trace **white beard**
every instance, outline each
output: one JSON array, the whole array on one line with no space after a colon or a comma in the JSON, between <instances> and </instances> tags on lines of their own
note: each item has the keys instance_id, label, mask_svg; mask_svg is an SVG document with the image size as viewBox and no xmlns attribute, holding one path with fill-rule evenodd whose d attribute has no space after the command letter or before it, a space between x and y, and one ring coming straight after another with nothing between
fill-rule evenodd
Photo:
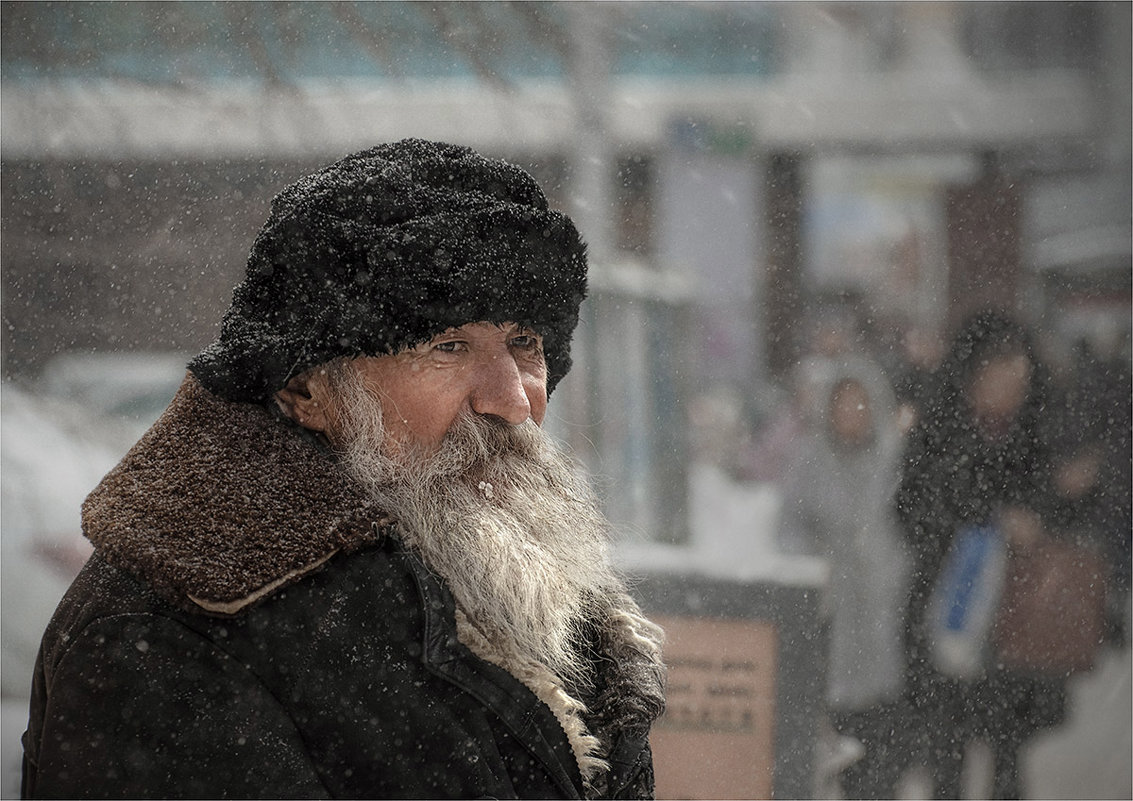
<instances>
[{"instance_id":1,"label":"white beard","mask_svg":"<svg viewBox=\"0 0 1133 801\"><path fill-rule=\"evenodd\" d=\"M611 566L607 546L609 527L591 491L553 441L531 419L519 427L471 414L458 418L435 453L421 454L387 446L382 424L380 402L367 391L352 369L336 371L335 383L341 405L343 457L347 470L371 492L398 524L406 544L417 551L429 567L445 579L458 607L458 622L470 624L476 633L461 638L482 656L489 650L511 664L543 665L574 695L586 688L591 678L589 660L583 655L583 622L608 618L616 598L625 598L624 583Z\"/></svg>"},{"instance_id":2,"label":"white beard","mask_svg":"<svg viewBox=\"0 0 1133 801\"><path fill-rule=\"evenodd\" d=\"M435 453L418 453L386 441L379 401L367 391L356 371L343 364L330 372L340 417L339 445L345 468L397 522L403 541L445 580L455 600L457 636L474 654L509 671L550 708L564 730L578 763L587 797L602 795L611 731L620 724L646 726L663 710L662 630L644 617L611 564L607 545L610 527L588 485L553 441L531 420L517 427L469 413L457 419ZM606 670L622 677L602 689L594 688L594 636L598 636ZM588 730L586 700L596 691L598 732Z\"/></svg>"}]
</instances>

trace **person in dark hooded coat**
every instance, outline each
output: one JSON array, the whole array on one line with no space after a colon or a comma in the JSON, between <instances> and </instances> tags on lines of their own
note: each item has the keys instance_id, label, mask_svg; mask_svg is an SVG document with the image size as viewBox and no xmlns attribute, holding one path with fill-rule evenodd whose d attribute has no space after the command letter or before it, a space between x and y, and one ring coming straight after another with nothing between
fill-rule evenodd
<instances>
[{"instance_id":1,"label":"person in dark hooded coat","mask_svg":"<svg viewBox=\"0 0 1133 801\"><path fill-rule=\"evenodd\" d=\"M981 676L970 679L951 676L934 662L927 612L953 538L965 526L995 524L1004 528L1009 544L1013 536L1024 537L1040 528L1043 515L1049 516L1051 464L1045 419L1050 384L1026 329L1001 313L989 311L976 314L957 334L937 376L935 394L927 402L921 418L909 434L896 508L914 560L913 579L906 611L908 673L907 690L932 772L934 798L960 798L964 748L972 739L987 739L995 757L993 798L1020 797L1017 759L1021 744L1039 728L1057 723L1064 716L1064 681L1025 677L998 669L992 661Z\"/></svg>"},{"instance_id":2,"label":"person in dark hooded coat","mask_svg":"<svg viewBox=\"0 0 1133 801\"><path fill-rule=\"evenodd\" d=\"M583 478L540 428L549 394L570 367L569 343L586 289L586 249L570 220L551 209L527 172L454 145L407 140L354 154L288 187L275 199L216 341L189 363L189 374L168 409L83 503L83 526L96 551L60 604L42 640L24 743L23 797L353 798L474 797L517 798L650 797L654 791L649 729L663 708L662 631L644 617L607 558L606 525Z\"/></svg>"}]
</instances>

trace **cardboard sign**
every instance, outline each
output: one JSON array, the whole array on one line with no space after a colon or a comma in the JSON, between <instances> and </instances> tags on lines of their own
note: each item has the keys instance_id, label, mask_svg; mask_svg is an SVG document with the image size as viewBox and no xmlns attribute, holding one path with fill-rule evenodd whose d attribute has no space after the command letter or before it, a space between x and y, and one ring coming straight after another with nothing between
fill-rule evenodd
<instances>
[{"instance_id":1,"label":"cardboard sign","mask_svg":"<svg viewBox=\"0 0 1133 801\"><path fill-rule=\"evenodd\" d=\"M654 620L666 630L665 660L669 667L666 714L655 724L651 737L658 799L733 799L772 798L774 785L778 631L769 621L695 617L658 617Z\"/></svg>"}]
</instances>

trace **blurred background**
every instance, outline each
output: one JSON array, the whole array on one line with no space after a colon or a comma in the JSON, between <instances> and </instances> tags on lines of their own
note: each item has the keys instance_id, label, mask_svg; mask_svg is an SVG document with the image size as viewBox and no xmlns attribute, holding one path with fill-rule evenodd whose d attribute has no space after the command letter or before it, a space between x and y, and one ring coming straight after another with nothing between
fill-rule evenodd
<instances>
[{"instance_id":1,"label":"blurred background","mask_svg":"<svg viewBox=\"0 0 1133 801\"><path fill-rule=\"evenodd\" d=\"M1131 4L1124 2L666 2L302 3L3 2L0 6L0 221L2 374L4 795L8 798L34 650L55 602L86 555L79 532L80 500L162 410L183 376L184 362L212 340L272 195L299 176L357 149L409 136L458 142L529 168L555 205L572 215L590 246L593 286L575 342L575 369L556 392L548 424L595 474L629 562L675 559L754 580L821 582L822 566L778 555L774 539L800 367L817 354L864 352L895 382L935 365L952 333L972 311L1005 309L1033 326L1055 375L1072 376L1084 357L1127 382L1131 307ZM1088 677L1098 713L1035 766L1041 796L1131 797L1128 648Z\"/></svg>"}]
</instances>

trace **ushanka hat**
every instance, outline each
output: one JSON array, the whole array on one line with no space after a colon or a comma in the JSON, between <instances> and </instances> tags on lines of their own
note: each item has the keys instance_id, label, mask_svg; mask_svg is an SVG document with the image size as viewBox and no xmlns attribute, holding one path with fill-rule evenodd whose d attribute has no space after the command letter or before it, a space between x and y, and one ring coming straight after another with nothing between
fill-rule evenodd
<instances>
[{"instance_id":1,"label":"ushanka hat","mask_svg":"<svg viewBox=\"0 0 1133 801\"><path fill-rule=\"evenodd\" d=\"M543 337L550 392L570 368L569 344L586 290L587 252L570 218L549 209L545 195L527 172L503 161L485 158L466 147L409 139L353 154L291 185L273 199L270 216L252 246L244 280L236 287L218 339L190 362L189 369L209 391L233 401L264 402L300 372L340 356L391 354L428 340L451 327L482 321L527 325Z\"/></svg>"}]
</instances>

